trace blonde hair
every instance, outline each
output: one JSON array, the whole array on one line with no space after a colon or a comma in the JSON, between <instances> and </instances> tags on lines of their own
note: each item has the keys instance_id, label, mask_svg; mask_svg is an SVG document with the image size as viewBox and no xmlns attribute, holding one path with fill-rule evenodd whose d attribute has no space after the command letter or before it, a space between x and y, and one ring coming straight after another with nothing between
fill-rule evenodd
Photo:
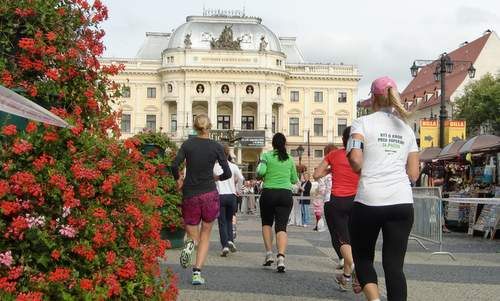
<instances>
[{"instance_id":1,"label":"blonde hair","mask_svg":"<svg viewBox=\"0 0 500 301\"><path fill-rule=\"evenodd\" d=\"M406 121L411 115L412 113L406 110L402 103L400 95L398 91L391 87L387 87L387 96L383 95L374 95L374 100L373 104L381 108L384 107L391 107L395 109L401 119Z\"/></svg>"},{"instance_id":2,"label":"blonde hair","mask_svg":"<svg viewBox=\"0 0 500 301\"><path fill-rule=\"evenodd\" d=\"M195 117L194 124L194 129L199 133L205 133L209 131L211 129L212 125L208 116L204 114L200 114Z\"/></svg>"}]
</instances>

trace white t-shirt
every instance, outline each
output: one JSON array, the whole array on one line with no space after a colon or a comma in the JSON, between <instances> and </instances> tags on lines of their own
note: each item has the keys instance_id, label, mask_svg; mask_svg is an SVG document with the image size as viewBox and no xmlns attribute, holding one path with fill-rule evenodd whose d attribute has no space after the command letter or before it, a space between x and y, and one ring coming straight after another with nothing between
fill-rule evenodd
<instances>
[{"instance_id":1,"label":"white t-shirt","mask_svg":"<svg viewBox=\"0 0 500 301\"><path fill-rule=\"evenodd\" d=\"M418 152L415 135L412 129L400 119L396 116L390 113L380 111L369 115L361 117L353 121L351 129L351 134L360 134L364 136L363 166L361 171L361 175L358 186L358 190L355 201L370 206L383 206L410 203L414 203L409 178L406 172L406 165L409 152Z\"/></svg>"},{"instance_id":2,"label":"white t-shirt","mask_svg":"<svg viewBox=\"0 0 500 301\"><path fill-rule=\"evenodd\" d=\"M228 161L228 164L231 171L232 175L229 179L222 181L216 181L217 189L220 195L227 194L236 194L237 191L236 186L236 182L238 183L238 187L242 187L241 186L244 180L244 178L240 170L237 165L233 163ZM224 172L218 162L215 163L214 170L214 174L218 176Z\"/></svg>"}]
</instances>

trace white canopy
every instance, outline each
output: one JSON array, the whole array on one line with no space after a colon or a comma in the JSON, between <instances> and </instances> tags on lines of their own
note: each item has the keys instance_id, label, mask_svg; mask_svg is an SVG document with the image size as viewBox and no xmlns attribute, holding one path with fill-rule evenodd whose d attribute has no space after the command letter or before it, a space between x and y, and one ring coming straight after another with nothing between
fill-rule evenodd
<instances>
[{"instance_id":1,"label":"white canopy","mask_svg":"<svg viewBox=\"0 0 500 301\"><path fill-rule=\"evenodd\" d=\"M0 85L0 111L2 111L29 119L53 125L60 127L69 128L71 127L67 122L62 119L39 105L20 95L11 90L4 87L5 86Z\"/></svg>"}]
</instances>

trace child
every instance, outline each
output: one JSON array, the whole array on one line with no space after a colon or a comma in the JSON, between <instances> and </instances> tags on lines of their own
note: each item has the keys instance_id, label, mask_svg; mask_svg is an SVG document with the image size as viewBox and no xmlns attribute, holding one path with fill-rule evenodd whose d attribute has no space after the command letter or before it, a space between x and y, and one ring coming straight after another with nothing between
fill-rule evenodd
<instances>
[{"instance_id":1,"label":"child","mask_svg":"<svg viewBox=\"0 0 500 301\"><path fill-rule=\"evenodd\" d=\"M313 207L313 211L316 219L316 225L314 229L312 230L316 231L320 231L320 232L324 231L324 221L322 221L323 209L324 202L323 198L324 192L321 186L322 185L318 185L318 182L314 182L312 186L311 193Z\"/></svg>"}]
</instances>

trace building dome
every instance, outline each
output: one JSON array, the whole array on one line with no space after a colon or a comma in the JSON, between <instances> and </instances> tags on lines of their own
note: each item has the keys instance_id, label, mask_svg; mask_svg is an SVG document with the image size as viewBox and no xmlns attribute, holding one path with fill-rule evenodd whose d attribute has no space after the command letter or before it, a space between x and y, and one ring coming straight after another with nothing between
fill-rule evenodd
<instances>
[{"instance_id":1,"label":"building dome","mask_svg":"<svg viewBox=\"0 0 500 301\"><path fill-rule=\"evenodd\" d=\"M232 31L234 40L241 39L240 45L242 50L252 50L256 51L260 50L261 38L264 37L267 43L266 50L269 51L282 52L279 39L272 31L262 24L260 18L239 16L188 16L184 24L178 27L172 34L168 45L168 49L186 48L185 43L186 35L190 34L191 46L189 46L193 49L211 50L211 46L210 42L214 39L217 40L226 26L230 26Z\"/></svg>"}]
</instances>

